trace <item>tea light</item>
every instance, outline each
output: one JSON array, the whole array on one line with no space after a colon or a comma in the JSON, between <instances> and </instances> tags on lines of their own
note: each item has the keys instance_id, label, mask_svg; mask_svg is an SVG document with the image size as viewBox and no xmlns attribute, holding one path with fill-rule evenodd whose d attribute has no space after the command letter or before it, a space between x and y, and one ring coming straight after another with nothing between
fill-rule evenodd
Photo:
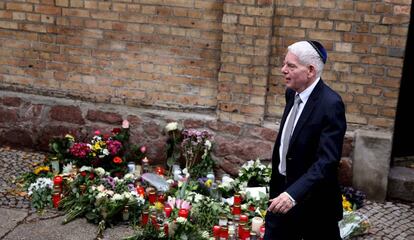
<instances>
[{"instance_id":1,"label":"tea light","mask_svg":"<svg viewBox=\"0 0 414 240\"><path fill-rule=\"evenodd\" d=\"M234 205L240 205L242 201L242 199L241 194L237 193L234 195Z\"/></svg>"},{"instance_id":2,"label":"tea light","mask_svg":"<svg viewBox=\"0 0 414 240\"><path fill-rule=\"evenodd\" d=\"M149 217L149 213L148 211L144 211L142 214L142 225L146 225L148 223Z\"/></svg>"},{"instance_id":3,"label":"tea light","mask_svg":"<svg viewBox=\"0 0 414 240\"><path fill-rule=\"evenodd\" d=\"M260 230L260 238L263 239L265 234L265 226L263 225L261 226L259 232Z\"/></svg>"},{"instance_id":4,"label":"tea light","mask_svg":"<svg viewBox=\"0 0 414 240\"><path fill-rule=\"evenodd\" d=\"M164 210L166 217L169 218L171 214L172 210L171 206L167 205L165 205Z\"/></svg>"},{"instance_id":5,"label":"tea light","mask_svg":"<svg viewBox=\"0 0 414 240\"><path fill-rule=\"evenodd\" d=\"M226 226L228 222L228 220L226 216L220 216L219 221L219 226Z\"/></svg>"},{"instance_id":6,"label":"tea light","mask_svg":"<svg viewBox=\"0 0 414 240\"><path fill-rule=\"evenodd\" d=\"M165 172L165 171L162 167L158 166L155 168L155 173L161 176L164 176Z\"/></svg>"},{"instance_id":7,"label":"tea light","mask_svg":"<svg viewBox=\"0 0 414 240\"><path fill-rule=\"evenodd\" d=\"M220 226L218 225L214 225L213 228L213 235L215 239L216 237L216 239L220 237Z\"/></svg>"},{"instance_id":8,"label":"tea light","mask_svg":"<svg viewBox=\"0 0 414 240\"><path fill-rule=\"evenodd\" d=\"M247 223L248 221L248 216L243 214L241 215L240 216L239 221L242 222Z\"/></svg>"},{"instance_id":9,"label":"tea light","mask_svg":"<svg viewBox=\"0 0 414 240\"><path fill-rule=\"evenodd\" d=\"M138 194L142 197L146 196L145 195L145 191L144 187L140 186L137 186L136 189Z\"/></svg>"},{"instance_id":10,"label":"tea light","mask_svg":"<svg viewBox=\"0 0 414 240\"><path fill-rule=\"evenodd\" d=\"M59 185L60 186L61 185L63 181L63 177L59 175L58 175L54 177L53 180L54 185Z\"/></svg>"},{"instance_id":11,"label":"tea light","mask_svg":"<svg viewBox=\"0 0 414 240\"><path fill-rule=\"evenodd\" d=\"M240 215L241 213L241 209L240 205L234 205L232 210L232 214L235 215Z\"/></svg>"},{"instance_id":12,"label":"tea light","mask_svg":"<svg viewBox=\"0 0 414 240\"><path fill-rule=\"evenodd\" d=\"M157 199L156 192L155 190L150 190L148 196L148 197L150 204L154 204L155 203Z\"/></svg>"},{"instance_id":13,"label":"tea light","mask_svg":"<svg viewBox=\"0 0 414 240\"><path fill-rule=\"evenodd\" d=\"M254 217L252 220L252 231L258 233L256 234L260 234L260 229L262 226L264 222L262 218L258 217Z\"/></svg>"},{"instance_id":14,"label":"tea light","mask_svg":"<svg viewBox=\"0 0 414 240\"><path fill-rule=\"evenodd\" d=\"M189 210L187 209L183 209L183 208L179 210L178 215L180 217L187 218L189 214Z\"/></svg>"}]
</instances>

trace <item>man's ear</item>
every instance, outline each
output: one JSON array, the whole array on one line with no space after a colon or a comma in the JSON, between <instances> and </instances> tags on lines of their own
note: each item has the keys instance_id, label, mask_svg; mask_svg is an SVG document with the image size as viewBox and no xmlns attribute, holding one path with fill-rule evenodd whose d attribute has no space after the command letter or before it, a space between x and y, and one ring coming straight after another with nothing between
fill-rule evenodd
<instances>
[{"instance_id":1,"label":"man's ear","mask_svg":"<svg viewBox=\"0 0 414 240\"><path fill-rule=\"evenodd\" d=\"M308 70L308 77L312 78L312 77L316 76L316 69L313 65L309 65Z\"/></svg>"}]
</instances>

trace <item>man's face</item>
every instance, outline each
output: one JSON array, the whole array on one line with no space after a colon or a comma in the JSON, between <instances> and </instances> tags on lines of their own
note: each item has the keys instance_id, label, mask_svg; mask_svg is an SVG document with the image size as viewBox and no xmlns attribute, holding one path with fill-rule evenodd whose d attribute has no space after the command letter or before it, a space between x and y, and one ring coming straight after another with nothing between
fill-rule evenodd
<instances>
[{"instance_id":1,"label":"man's face","mask_svg":"<svg viewBox=\"0 0 414 240\"><path fill-rule=\"evenodd\" d=\"M290 52L288 52L285 57L281 70L285 77L285 82L287 87L292 89L299 93L306 89L313 82L311 78L313 74L311 74L312 70L315 70L311 67L307 66L300 63L298 57Z\"/></svg>"}]
</instances>

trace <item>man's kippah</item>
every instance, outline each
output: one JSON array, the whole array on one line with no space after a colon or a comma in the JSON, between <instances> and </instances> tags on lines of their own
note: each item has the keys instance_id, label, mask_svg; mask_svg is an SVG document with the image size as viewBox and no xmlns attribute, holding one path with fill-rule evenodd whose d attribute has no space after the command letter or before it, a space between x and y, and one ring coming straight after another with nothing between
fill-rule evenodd
<instances>
[{"instance_id":1,"label":"man's kippah","mask_svg":"<svg viewBox=\"0 0 414 240\"><path fill-rule=\"evenodd\" d=\"M320 57L323 63L325 64L327 60L327 52L320 42L316 41L307 41L316 51Z\"/></svg>"}]
</instances>

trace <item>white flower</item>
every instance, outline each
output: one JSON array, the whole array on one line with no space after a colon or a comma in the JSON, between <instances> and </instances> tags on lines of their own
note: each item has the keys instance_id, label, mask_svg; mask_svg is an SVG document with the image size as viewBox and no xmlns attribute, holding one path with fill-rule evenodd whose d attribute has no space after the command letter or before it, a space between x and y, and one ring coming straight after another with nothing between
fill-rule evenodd
<instances>
[{"instance_id":1,"label":"white flower","mask_svg":"<svg viewBox=\"0 0 414 240\"><path fill-rule=\"evenodd\" d=\"M177 223L184 224L187 222L187 219L183 217L177 217L176 220Z\"/></svg>"},{"instance_id":2,"label":"white flower","mask_svg":"<svg viewBox=\"0 0 414 240\"><path fill-rule=\"evenodd\" d=\"M109 155L109 150L105 148L106 149L103 149L102 153L107 156Z\"/></svg>"},{"instance_id":3,"label":"white flower","mask_svg":"<svg viewBox=\"0 0 414 240\"><path fill-rule=\"evenodd\" d=\"M129 192L125 192L122 194L123 198L130 200L133 198L132 194Z\"/></svg>"},{"instance_id":4,"label":"white flower","mask_svg":"<svg viewBox=\"0 0 414 240\"><path fill-rule=\"evenodd\" d=\"M124 176L124 180L128 181L129 180L134 180L134 175L130 173L129 173Z\"/></svg>"},{"instance_id":5,"label":"white flower","mask_svg":"<svg viewBox=\"0 0 414 240\"><path fill-rule=\"evenodd\" d=\"M97 194L96 197L97 200L101 199L107 196L108 195L104 192L101 192Z\"/></svg>"},{"instance_id":6,"label":"white flower","mask_svg":"<svg viewBox=\"0 0 414 240\"><path fill-rule=\"evenodd\" d=\"M209 239L209 233L206 231L202 231L201 235L203 239L204 238L205 239Z\"/></svg>"},{"instance_id":7,"label":"white flower","mask_svg":"<svg viewBox=\"0 0 414 240\"><path fill-rule=\"evenodd\" d=\"M168 123L165 127L165 131L168 132L173 131L178 129L178 123L176 122L172 122Z\"/></svg>"},{"instance_id":8,"label":"white flower","mask_svg":"<svg viewBox=\"0 0 414 240\"><path fill-rule=\"evenodd\" d=\"M111 190L105 190L105 193L110 196L114 195L114 192Z\"/></svg>"},{"instance_id":9,"label":"white flower","mask_svg":"<svg viewBox=\"0 0 414 240\"><path fill-rule=\"evenodd\" d=\"M85 171L90 172L92 171L92 167L86 166L82 166L79 171L81 172Z\"/></svg>"},{"instance_id":10,"label":"white flower","mask_svg":"<svg viewBox=\"0 0 414 240\"><path fill-rule=\"evenodd\" d=\"M126 129L129 128L129 121L127 120L123 120L122 124L122 128Z\"/></svg>"},{"instance_id":11,"label":"white flower","mask_svg":"<svg viewBox=\"0 0 414 240\"><path fill-rule=\"evenodd\" d=\"M105 175L105 170L103 168L99 167L97 168L95 168L94 171L97 175L101 177Z\"/></svg>"},{"instance_id":12,"label":"white flower","mask_svg":"<svg viewBox=\"0 0 414 240\"><path fill-rule=\"evenodd\" d=\"M52 180L48 178L45 178L41 177L43 178L38 178L35 182L30 185L28 189L28 195L32 195L34 191L37 191L45 189L51 189L53 188L53 184Z\"/></svg>"},{"instance_id":13,"label":"white flower","mask_svg":"<svg viewBox=\"0 0 414 240\"><path fill-rule=\"evenodd\" d=\"M63 166L62 174L66 174L72 172L73 168L73 164L71 163L66 164L68 165Z\"/></svg>"},{"instance_id":14,"label":"white flower","mask_svg":"<svg viewBox=\"0 0 414 240\"><path fill-rule=\"evenodd\" d=\"M93 142L97 142L102 140L103 139L99 136L94 136L93 138Z\"/></svg>"},{"instance_id":15,"label":"white flower","mask_svg":"<svg viewBox=\"0 0 414 240\"><path fill-rule=\"evenodd\" d=\"M113 201L122 200L124 199L123 195L116 193L115 193L112 198L111 200Z\"/></svg>"},{"instance_id":16,"label":"white flower","mask_svg":"<svg viewBox=\"0 0 414 240\"><path fill-rule=\"evenodd\" d=\"M102 184L100 185L96 188L99 192L104 192L105 188Z\"/></svg>"},{"instance_id":17,"label":"white flower","mask_svg":"<svg viewBox=\"0 0 414 240\"><path fill-rule=\"evenodd\" d=\"M208 151L209 150L210 150L212 146L212 143L208 140L205 141L205 145Z\"/></svg>"}]
</instances>

